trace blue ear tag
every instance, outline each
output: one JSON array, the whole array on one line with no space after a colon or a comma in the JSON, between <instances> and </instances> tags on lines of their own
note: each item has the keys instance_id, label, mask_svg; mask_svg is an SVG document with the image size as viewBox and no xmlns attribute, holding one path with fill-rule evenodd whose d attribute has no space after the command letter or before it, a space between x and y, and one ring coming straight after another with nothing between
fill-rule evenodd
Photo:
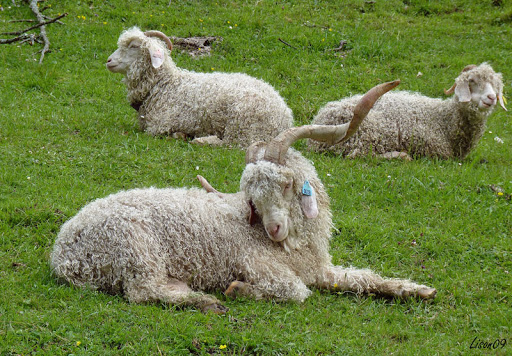
<instances>
[{"instance_id":1,"label":"blue ear tag","mask_svg":"<svg viewBox=\"0 0 512 356\"><path fill-rule=\"evenodd\" d=\"M303 185L302 190L302 194L306 196L311 196L312 194L312 189L309 183L310 182L306 180Z\"/></svg>"}]
</instances>

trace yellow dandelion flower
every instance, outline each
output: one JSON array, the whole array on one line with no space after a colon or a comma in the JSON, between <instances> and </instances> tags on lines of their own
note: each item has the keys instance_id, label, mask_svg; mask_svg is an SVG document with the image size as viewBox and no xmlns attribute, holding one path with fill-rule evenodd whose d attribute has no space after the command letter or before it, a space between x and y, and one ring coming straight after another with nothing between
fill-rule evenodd
<instances>
[{"instance_id":1,"label":"yellow dandelion flower","mask_svg":"<svg viewBox=\"0 0 512 356\"><path fill-rule=\"evenodd\" d=\"M223 350L221 349L226 349L227 347L227 345L221 345L220 344L219 349Z\"/></svg>"},{"instance_id":2,"label":"yellow dandelion flower","mask_svg":"<svg viewBox=\"0 0 512 356\"><path fill-rule=\"evenodd\" d=\"M233 26L237 27L239 25L236 24Z\"/></svg>"},{"instance_id":3,"label":"yellow dandelion flower","mask_svg":"<svg viewBox=\"0 0 512 356\"><path fill-rule=\"evenodd\" d=\"M81 341L77 341L76 344L76 346L80 346L81 345Z\"/></svg>"},{"instance_id":4,"label":"yellow dandelion flower","mask_svg":"<svg viewBox=\"0 0 512 356\"><path fill-rule=\"evenodd\" d=\"M324 42L325 40L323 37L321 41Z\"/></svg>"},{"instance_id":5,"label":"yellow dandelion flower","mask_svg":"<svg viewBox=\"0 0 512 356\"><path fill-rule=\"evenodd\" d=\"M108 22L103 22L104 25L108 24L106 23Z\"/></svg>"},{"instance_id":6,"label":"yellow dandelion flower","mask_svg":"<svg viewBox=\"0 0 512 356\"><path fill-rule=\"evenodd\" d=\"M212 67L211 70L214 71L216 69Z\"/></svg>"},{"instance_id":7,"label":"yellow dandelion flower","mask_svg":"<svg viewBox=\"0 0 512 356\"><path fill-rule=\"evenodd\" d=\"M503 196L503 192L498 192L497 195L499 196Z\"/></svg>"},{"instance_id":8,"label":"yellow dandelion flower","mask_svg":"<svg viewBox=\"0 0 512 356\"><path fill-rule=\"evenodd\" d=\"M329 31L332 32L332 28L329 28Z\"/></svg>"},{"instance_id":9,"label":"yellow dandelion flower","mask_svg":"<svg viewBox=\"0 0 512 356\"><path fill-rule=\"evenodd\" d=\"M201 19L198 20L201 22L203 22L203 20Z\"/></svg>"},{"instance_id":10,"label":"yellow dandelion flower","mask_svg":"<svg viewBox=\"0 0 512 356\"><path fill-rule=\"evenodd\" d=\"M336 283L334 283L334 288L337 288L338 286L338 284Z\"/></svg>"},{"instance_id":11,"label":"yellow dandelion flower","mask_svg":"<svg viewBox=\"0 0 512 356\"><path fill-rule=\"evenodd\" d=\"M228 24L230 24L230 21L227 21Z\"/></svg>"},{"instance_id":12,"label":"yellow dandelion flower","mask_svg":"<svg viewBox=\"0 0 512 356\"><path fill-rule=\"evenodd\" d=\"M161 27L164 27L166 25L162 24L161 23Z\"/></svg>"}]
</instances>

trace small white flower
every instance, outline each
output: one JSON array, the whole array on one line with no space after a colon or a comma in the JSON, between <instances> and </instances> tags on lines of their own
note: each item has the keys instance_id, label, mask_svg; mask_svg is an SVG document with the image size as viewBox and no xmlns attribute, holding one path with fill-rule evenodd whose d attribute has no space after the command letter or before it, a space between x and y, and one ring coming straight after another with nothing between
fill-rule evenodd
<instances>
[{"instance_id":1,"label":"small white flower","mask_svg":"<svg viewBox=\"0 0 512 356\"><path fill-rule=\"evenodd\" d=\"M198 170L199 170L199 166L196 166L195 169Z\"/></svg>"},{"instance_id":2,"label":"small white flower","mask_svg":"<svg viewBox=\"0 0 512 356\"><path fill-rule=\"evenodd\" d=\"M504 142L502 139L497 136L495 137L494 138L494 142L495 140L498 144L499 143L503 144Z\"/></svg>"},{"instance_id":3,"label":"small white flower","mask_svg":"<svg viewBox=\"0 0 512 356\"><path fill-rule=\"evenodd\" d=\"M491 134L492 132L493 131L489 131L487 132Z\"/></svg>"},{"instance_id":4,"label":"small white flower","mask_svg":"<svg viewBox=\"0 0 512 356\"><path fill-rule=\"evenodd\" d=\"M462 163L458 163L459 166L462 166Z\"/></svg>"},{"instance_id":5,"label":"small white flower","mask_svg":"<svg viewBox=\"0 0 512 356\"><path fill-rule=\"evenodd\" d=\"M28 175L27 180L30 180L32 178L29 176Z\"/></svg>"},{"instance_id":6,"label":"small white flower","mask_svg":"<svg viewBox=\"0 0 512 356\"><path fill-rule=\"evenodd\" d=\"M326 175L329 177L332 175L328 173Z\"/></svg>"}]
</instances>

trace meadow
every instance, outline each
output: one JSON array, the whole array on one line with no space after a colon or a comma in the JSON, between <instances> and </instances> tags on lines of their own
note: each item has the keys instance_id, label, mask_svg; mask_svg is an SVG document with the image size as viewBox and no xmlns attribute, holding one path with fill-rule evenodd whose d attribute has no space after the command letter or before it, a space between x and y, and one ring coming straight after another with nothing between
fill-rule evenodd
<instances>
[{"instance_id":1,"label":"meadow","mask_svg":"<svg viewBox=\"0 0 512 356\"><path fill-rule=\"evenodd\" d=\"M279 1L121 0L45 1L47 16L68 12L63 25L56 23L46 26L52 49L39 64L40 45L14 44L0 46L0 355L108 355L239 354L290 355L339 354L409 355L512 354L512 120L510 114L497 107L477 148L464 160L417 159L408 162L367 157L349 160L330 154L310 153L303 142L294 146L314 162L331 198L335 226L330 247L334 263L374 269L383 276L409 278L438 289L436 300L426 302L317 291L302 304L225 298L220 292L216 294L230 310L221 316L160 304L134 305L120 297L58 283L49 268L49 255L60 226L88 202L121 190L142 187L197 187L196 174L201 174L221 191L236 192L244 165L243 150L196 146L180 140L150 136L139 129L135 112L129 105L121 75L111 73L104 67L121 31L135 25L144 30L157 29L171 36L220 36L209 56L195 58L176 50L172 55L178 66L196 71L243 72L267 81L279 91L293 111L296 125L307 124L324 103L367 90L386 80L401 79L400 88L440 98L466 64L487 62L504 75L504 95L511 98L512 3L498 0ZM26 27L9 21L34 17L23 1L0 0L0 33ZM347 41L341 50L335 51L341 41ZM489 342L497 348L481 349Z\"/></svg>"}]
</instances>

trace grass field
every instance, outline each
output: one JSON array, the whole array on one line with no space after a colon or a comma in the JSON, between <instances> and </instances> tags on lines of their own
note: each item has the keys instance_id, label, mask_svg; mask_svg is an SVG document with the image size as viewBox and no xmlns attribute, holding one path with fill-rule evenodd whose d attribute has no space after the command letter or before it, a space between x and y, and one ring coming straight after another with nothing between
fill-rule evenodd
<instances>
[{"instance_id":1,"label":"grass field","mask_svg":"<svg viewBox=\"0 0 512 356\"><path fill-rule=\"evenodd\" d=\"M133 305L118 297L59 284L51 274L48 258L60 226L89 201L120 190L138 187L198 186L194 176L201 174L222 191L235 192L244 166L244 153L240 150L193 146L185 142L148 136L138 128L135 113L128 103L121 76L108 72L104 65L122 30L137 24L144 30L157 29L174 36L214 35L222 37L210 56L196 59L178 51L172 56L179 66L196 71L243 72L265 80L277 88L293 110L296 124L307 124L319 108L329 101L364 91L380 82L401 78L401 88L439 97L466 64L487 62L504 75L505 96L511 97L512 5L509 1L446 0L332 1L171 1L137 1L133 0L85 1L48 1L47 15L69 12L64 25L54 24L47 26L52 51L39 66L39 45L0 45L0 355L61 354L91 355L158 354L368 354L389 355L512 354L512 199L512 122L510 114L497 108L478 147L464 161L420 159L410 162L378 160L370 157L352 160L308 152L303 142L296 146L313 161L331 197L335 226L331 246L334 263L372 268L384 276L408 278L439 289L434 302L402 301L316 291L302 304L242 299L232 300L216 294L231 309L225 316L205 315L193 309L177 309L162 304ZM0 32L14 31L27 25L8 21L33 17L25 2L0 0ZM481 349L473 346L496 342L497 349ZM343 40L348 42L342 52L331 51Z\"/></svg>"}]
</instances>

